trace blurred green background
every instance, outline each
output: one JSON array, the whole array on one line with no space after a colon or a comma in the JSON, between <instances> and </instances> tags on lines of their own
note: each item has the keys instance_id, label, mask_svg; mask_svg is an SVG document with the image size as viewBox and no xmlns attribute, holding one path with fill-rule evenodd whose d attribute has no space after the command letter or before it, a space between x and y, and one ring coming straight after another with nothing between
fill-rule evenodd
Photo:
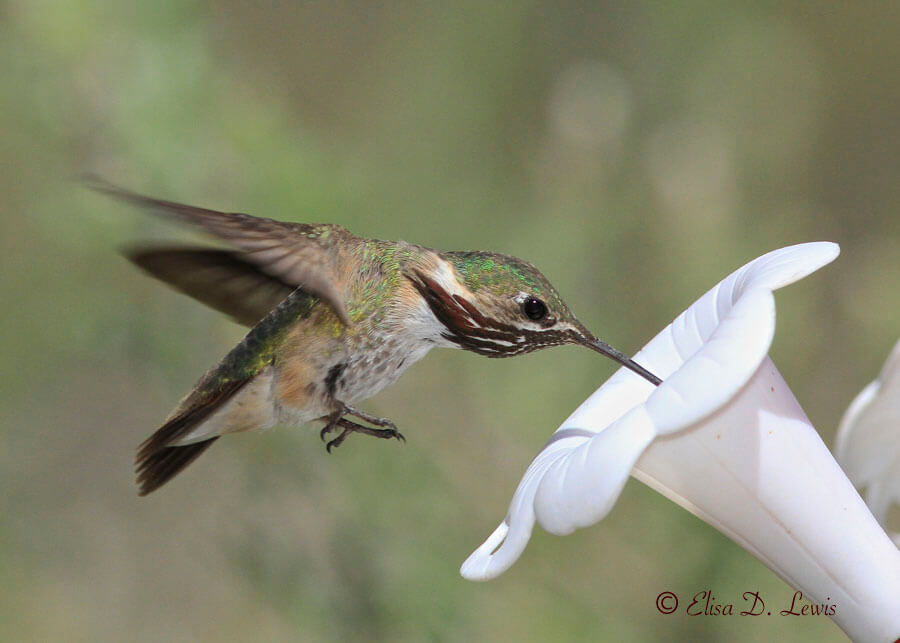
<instances>
[{"instance_id":1,"label":"blurred green background","mask_svg":"<svg viewBox=\"0 0 900 643\"><path fill-rule=\"evenodd\" d=\"M291 220L341 223L360 235L411 241L443 249L491 249L531 259L552 280L585 324L623 351L633 352L723 275L763 252L795 242L832 239L843 246L839 261L778 295L779 325L772 355L828 444L846 404L876 373L900 333L900 75L900 5L887 3L697 2L352 3L0 2L0 131L2 355L0 362L0 508L0 631L5 640L526 641L575 640L843 640L829 619L660 616L653 600L664 589L686 596L709 588L726 603L748 590L788 605L792 590L744 551L678 507L633 481L607 520L562 539L537 531L523 558L497 581L475 585L460 578L457 567L501 519L520 476L553 429L615 369L613 363L578 347L554 349L511 360L488 360L457 351L436 351L364 408L395 420L409 439L405 446L355 437L329 457L312 428L225 439L162 491L140 500L132 483L133 447L157 427L181 395L244 334L240 327L140 274L117 253L125 243L190 235L80 188L71 178L89 170L129 188L188 203Z\"/></svg>"}]
</instances>

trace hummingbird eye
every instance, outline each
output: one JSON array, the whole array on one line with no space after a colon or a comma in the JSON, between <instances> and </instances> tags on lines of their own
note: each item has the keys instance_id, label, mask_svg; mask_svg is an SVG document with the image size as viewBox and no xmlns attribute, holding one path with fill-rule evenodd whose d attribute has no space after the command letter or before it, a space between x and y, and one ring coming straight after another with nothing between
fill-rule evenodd
<instances>
[{"instance_id":1,"label":"hummingbird eye","mask_svg":"<svg viewBox=\"0 0 900 643\"><path fill-rule=\"evenodd\" d=\"M534 297L528 297L521 303L522 310L526 317L534 321L538 321L546 317L548 311L546 305L540 300Z\"/></svg>"}]
</instances>

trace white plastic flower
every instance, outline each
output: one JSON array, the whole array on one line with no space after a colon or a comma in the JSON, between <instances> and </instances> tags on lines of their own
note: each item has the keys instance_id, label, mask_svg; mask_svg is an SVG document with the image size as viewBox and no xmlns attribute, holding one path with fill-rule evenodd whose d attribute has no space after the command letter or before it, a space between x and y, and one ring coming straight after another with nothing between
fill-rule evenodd
<instances>
[{"instance_id":1,"label":"white plastic flower","mask_svg":"<svg viewBox=\"0 0 900 643\"><path fill-rule=\"evenodd\" d=\"M835 454L850 479L857 487L866 489L865 499L876 518L885 528L889 510L893 504L900 504L900 341L894 347L878 378L861 391L848 408L842 419L836 439ZM893 533L892 538L900 547L900 533Z\"/></svg>"},{"instance_id":2,"label":"white plastic flower","mask_svg":"<svg viewBox=\"0 0 900 643\"><path fill-rule=\"evenodd\" d=\"M565 421L530 465L515 493L505 520L463 564L461 574L471 580L489 580L509 568L523 552L536 520L550 533L563 535L601 520L611 509L631 474L716 528L754 555L813 603L835 605L831 617L855 640L892 640L900 636L900 553L878 524L828 450L767 355L775 330L774 290L806 276L836 258L840 249L833 243L809 243L773 251L740 268L699 299L634 357L636 361L664 379L658 388L629 371L621 368Z\"/></svg>"}]
</instances>

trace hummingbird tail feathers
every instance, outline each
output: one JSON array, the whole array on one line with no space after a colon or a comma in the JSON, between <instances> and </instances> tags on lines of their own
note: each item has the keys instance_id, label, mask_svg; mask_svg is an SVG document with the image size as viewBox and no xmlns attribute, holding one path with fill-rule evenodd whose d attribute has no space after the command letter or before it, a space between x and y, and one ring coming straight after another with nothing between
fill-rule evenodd
<instances>
[{"instance_id":1,"label":"hummingbird tail feathers","mask_svg":"<svg viewBox=\"0 0 900 643\"><path fill-rule=\"evenodd\" d=\"M217 435L204 440L182 445L173 444L188 434L195 427L206 420L217 410L243 388L252 378L241 380L231 380L214 391L198 395L199 399L190 404L193 394L188 397L182 410L169 420L138 447L135 466L136 478L141 496L147 495L170 480L203 453L218 437Z\"/></svg>"},{"instance_id":2,"label":"hummingbird tail feathers","mask_svg":"<svg viewBox=\"0 0 900 643\"><path fill-rule=\"evenodd\" d=\"M165 447L141 459L139 458L137 464L137 480L139 487L139 495L144 496L155 490L167 482L202 454L219 437L215 437L204 441L183 446Z\"/></svg>"}]
</instances>

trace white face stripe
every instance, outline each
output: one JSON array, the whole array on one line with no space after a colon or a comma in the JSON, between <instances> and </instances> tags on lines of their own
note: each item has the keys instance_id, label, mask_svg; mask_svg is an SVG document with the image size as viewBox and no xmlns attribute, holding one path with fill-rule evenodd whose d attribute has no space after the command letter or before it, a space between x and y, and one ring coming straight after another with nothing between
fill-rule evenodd
<instances>
[{"instance_id":1,"label":"white face stripe","mask_svg":"<svg viewBox=\"0 0 900 643\"><path fill-rule=\"evenodd\" d=\"M457 294L462 295L466 294L456 276L455 268L450 263L445 260L441 259L433 276L434 279L441 288L451 295Z\"/></svg>"},{"instance_id":2,"label":"white face stripe","mask_svg":"<svg viewBox=\"0 0 900 643\"><path fill-rule=\"evenodd\" d=\"M470 293L468 293L457 277L455 269L450 263L444 260L440 260L433 277L439 286L450 295L458 295L466 298L470 298ZM472 325L477 328L484 327L474 319L470 317L469 320Z\"/></svg>"},{"instance_id":3,"label":"white face stripe","mask_svg":"<svg viewBox=\"0 0 900 643\"><path fill-rule=\"evenodd\" d=\"M500 339L493 338L487 339L486 337L485 341L490 341L490 342L504 346L514 346L522 341L524 341L524 337L519 337L516 342L512 342Z\"/></svg>"}]
</instances>

